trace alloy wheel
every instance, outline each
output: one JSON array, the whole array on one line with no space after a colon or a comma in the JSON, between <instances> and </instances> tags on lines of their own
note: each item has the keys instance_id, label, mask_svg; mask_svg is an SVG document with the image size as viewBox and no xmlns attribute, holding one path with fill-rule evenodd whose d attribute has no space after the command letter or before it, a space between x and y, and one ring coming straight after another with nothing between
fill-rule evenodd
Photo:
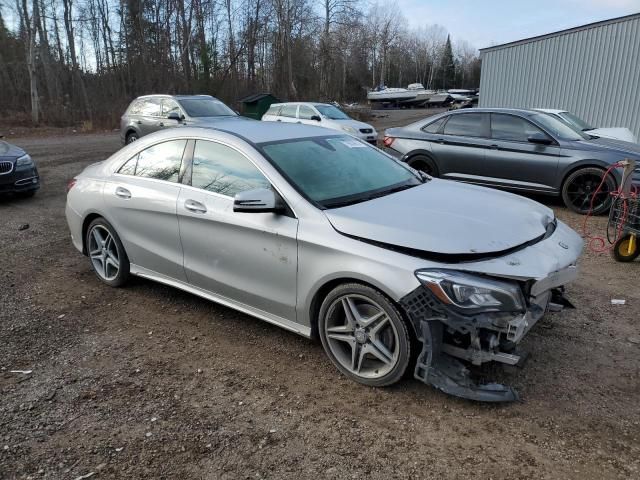
<instances>
[{"instance_id":1,"label":"alloy wheel","mask_svg":"<svg viewBox=\"0 0 640 480\"><path fill-rule=\"evenodd\" d=\"M567 197L576 210L581 211L588 211L592 206L593 212L600 212L605 210L610 202L610 197L613 187L608 179L603 183L601 189L596 193L598 187L602 181L602 177L592 172L588 171L576 176L567 187Z\"/></svg>"},{"instance_id":2,"label":"alloy wheel","mask_svg":"<svg viewBox=\"0 0 640 480\"><path fill-rule=\"evenodd\" d=\"M341 366L356 376L371 379L375 379L385 376L395 367L398 361L400 351L398 331L385 310L379 305L363 295L349 294L337 298L328 309L324 333L330 350Z\"/></svg>"},{"instance_id":3,"label":"alloy wheel","mask_svg":"<svg viewBox=\"0 0 640 480\"><path fill-rule=\"evenodd\" d=\"M89 234L89 255L95 270L100 277L107 281L112 281L117 277L120 269L120 259L116 243L113 236L108 229L101 225L95 225L91 230Z\"/></svg>"}]
</instances>

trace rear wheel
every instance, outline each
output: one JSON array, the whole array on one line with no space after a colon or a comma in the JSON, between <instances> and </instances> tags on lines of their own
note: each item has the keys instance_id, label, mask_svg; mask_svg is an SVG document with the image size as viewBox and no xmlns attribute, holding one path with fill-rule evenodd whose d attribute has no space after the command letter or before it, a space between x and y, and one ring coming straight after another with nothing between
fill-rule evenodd
<instances>
[{"instance_id":1,"label":"rear wheel","mask_svg":"<svg viewBox=\"0 0 640 480\"><path fill-rule=\"evenodd\" d=\"M411 353L411 340L405 323L397 309L384 295L370 287L353 283L338 286L327 295L320 308L319 325L319 332L324 349L330 359L339 370L348 377L360 383L371 386L385 386L393 384L402 378L409 364Z\"/></svg>"},{"instance_id":2,"label":"rear wheel","mask_svg":"<svg viewBox=\"0 0 640 480\"><path fill-rule=\"evenodd\" d=\"M117 234L111 225L104 218L97 218L88 226L85 242L87 253L91 261L91 264L95 273L101 281L112 287L119 287L125 284L129 277L130 273L130 264L123 246Z\"/></svg>"},{"instance_id":3,"label":"rear wheel","mask_svg":"<svg viewBox=\"0 0 640 480\"><path fill-rule=\"evenodd\" d=\"M637 236L631 234L627 234L620 237L615 243L612 250L612 254L616 261L623 262L633 262L640 254L640 249Z\"/></svg>"},{"instance_id":4,"label":"rear wheel","mask_svg":"<svg viewBox=\"0 0 640 480\"><path fill-rule=\"evenodd\" d=\"M408 165L415 169L423 172L433 177L438 177L438 171L437 167L432 159L426 156L422 155L416 155L408 160Z\"/></svg>"},{"instance_id":5,"label":"rear wheel","mask_svg":"<svg viewBox=\"0 0 640 480\"><path fill-rule=\"evenodd\" d=\"M595 193L602 181L602 177L605 171L599 168L591 167L575 170L564 182L562 190L562 199L566 206L573 211L580 214L586 214L591 210L592 213L597 215L605 212L610 208L612 201L611 193L616 190L616 184L612 176L608 175L602 185L600 190L597 194Z\"/></svg>"}]
</instances>

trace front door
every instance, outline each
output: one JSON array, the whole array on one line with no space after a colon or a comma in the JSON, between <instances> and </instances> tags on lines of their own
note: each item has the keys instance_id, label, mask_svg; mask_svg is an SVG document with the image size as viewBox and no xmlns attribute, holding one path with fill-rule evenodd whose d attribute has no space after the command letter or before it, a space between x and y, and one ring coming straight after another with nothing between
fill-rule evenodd
<instances>
[{"instance_id":1,"label":"front door","mask_svg":"<svg viewBox=\"0 0 640 480\"><path fill-rule=\"evenodd\" d=\"M270 183L248 158L233 148L216 142L196 140L192 165L190 186L183 188L178 199L178 213L180 232L184 254L184 266L187 278L190 284L226 298L283 318L295 321L297 269L297 219L284 214L262 213L237 213L233 211L233 196L238 192L258 188L270 188Z\"/></svg>"},{"instance_id":2,"label":"front door","mask_svg":"<svg viewBox=\"0 0 640 480\"><path fill-rule=\"evenodd\" d=\"M528 139L532 134L539 134L548 137L549 141L554 142L542 130L524 118L515 115L491 113L491 130L492 140L490 149L486 152L486 166L494 184L514 189L537 190L543 192L554 191L561 148L554 143L548 144L531 143Z\"/></svg>"}]
</instances>

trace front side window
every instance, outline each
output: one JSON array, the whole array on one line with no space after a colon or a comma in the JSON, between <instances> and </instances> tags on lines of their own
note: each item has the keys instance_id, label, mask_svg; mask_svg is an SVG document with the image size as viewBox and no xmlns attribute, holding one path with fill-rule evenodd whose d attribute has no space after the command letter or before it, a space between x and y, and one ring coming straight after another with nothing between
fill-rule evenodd
<instances>
[{"instance_id":1,"label":"front side window","mask_svg":"<svg viewBox=\"0 0 640 480\"><path fill-rule=\"evenodd\" d=\"M445 123L443 134L452 135L474 137L484 137L483 114L477 113L465 113L463 114L455 114L450 116L446 124Z\"/></svg>"},{"instance_id":2,"label":"front side window","mask_svg":"<svg viewBox=\"0 0 640 480\"><path fill-rule=\"evenodd\" d=\"M162 116L167 117L172 113L176 113L181 116L181 111L179 106L174 100L170 99L164 99L162 103Z\"/></svg>"},{"instance_id":3,"label":"front side window","mask_svg":"<svg viewBox=\"0 0 640 480\"><path fill-rule=\"evenodd\" d=\"M303 119L310 120L312 116L317 115L313 109L305 105L301 105L299 108L298 114L298 118Z\"/></svg>"},{"instance_id":4,"label":"front side window","mask_svg":"<svg viewBox=\"0 0 640 480\"><path fill-rule=\"evenodd\" d=\"M118 173L126 175L162 180L174 183L178 183L183 154L186 146L187 140L173 140L151 146L130 159L121 167Z\"/></svg>"},{"instance_id":5,"label":"front side window","mask_svg":"<svg viewBox=\"0 0 640 480\"><path fill-rule=\"evenodd\" d=\"M348 136L331 136L297 140L285 140L264 144L260 147L265 155L304 196L326 208L333 208L363 201L421 184L417 176L407 168L385 154L363 142Z\"/></svg>"},{"instance_id":6,"label":"front side window","mask_svg":"<svg viewBox=\"0 0 640 480\"><path fill-rule=\"evenodd\" d=\"M270 183L250 160L234 149L218 143L198 140L195 146L192 171L192 186L216 193L233 197L236 193L257 188L270 188Z\"/></svg>"},{"instance_id":7,"label":"front side window","mask_svg":"<svg viewBox=\"0 0 640 480\"><path fill-rule=\"evenodd\" d=\"M146 99L142 105L141 109L140 114L146 116L152 116L156 117L161 115L161 101L158 99L151 98L153 99Z\"/></svg>"},{"instance_id":8,"label":"front side window","mask_svg":"<svg viewBox=\"0 0 640 480\"><path fill-rule=\"evenodd\" d=\"M553 136L562 140L573 141L588 139L590 138L588 135L576 130L560 120L552 116L545 113L537 113L530 116L529 118L541 126L553 135Z\"/></svg>"},{"instance_id":9,"label":"front side window","mask_svg":"<svg viewBox=\"0 0 640 480\"><path fill-rule=\"evenodd\" d=\"M314 104L315 108L325 117L329 119L336 120L347 120L351 118L342 111L336 107L332 105L324 104Z\"/></svg>"},{"instance_id":10,"label":"front side window","mask_svg":"<svg viewBox=\"0 0 640 480\"><path fill-rule=\"evenodd\" d=\"M502 140L523 142L527 142L530 136L537 133L541 133L546 136L542 131L531 123L524 119L516 116L503 114L491 114L491 126L492 138Z\"/></svg>"},{"instance_id":11,"label":"front side window","mask_svg":"<svg viewBox=\"0 0 640 480\"><path fill-rule=\"evenodd\" d=\"M221 101L211 98L182 98L178 101L190 117L207 117L230 116L236 116L236 113L223 103Z\"/></svg>"},{"instance_id":12,"label":"front side window","mask_svg":"<svg viewBox=\"0 0 640 480\"><path fill-rule=\"evenodd\" d=\"M296 116L297 105L284 105L280 113L280 116L289 117L295 118Z\"/></svg>"}]
</instances>

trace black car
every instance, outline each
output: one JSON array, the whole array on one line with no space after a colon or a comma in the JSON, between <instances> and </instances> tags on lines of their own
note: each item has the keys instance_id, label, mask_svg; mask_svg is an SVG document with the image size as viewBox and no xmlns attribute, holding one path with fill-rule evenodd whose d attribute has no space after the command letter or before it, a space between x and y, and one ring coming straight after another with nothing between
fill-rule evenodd
<instances>
[{"instance_id":1,"label":"black car","mask_svg":"<svg viewBox=\"0 0 640 480\"><path fill-rule=\"evenodd\" d=\"M13 193L25 196L32 196L39 189L40 185L39 177L36 165L32 159L25 151L18 147L4 141L0 140L0 194L7 193Z\"/></svg>"}]
</instances>

